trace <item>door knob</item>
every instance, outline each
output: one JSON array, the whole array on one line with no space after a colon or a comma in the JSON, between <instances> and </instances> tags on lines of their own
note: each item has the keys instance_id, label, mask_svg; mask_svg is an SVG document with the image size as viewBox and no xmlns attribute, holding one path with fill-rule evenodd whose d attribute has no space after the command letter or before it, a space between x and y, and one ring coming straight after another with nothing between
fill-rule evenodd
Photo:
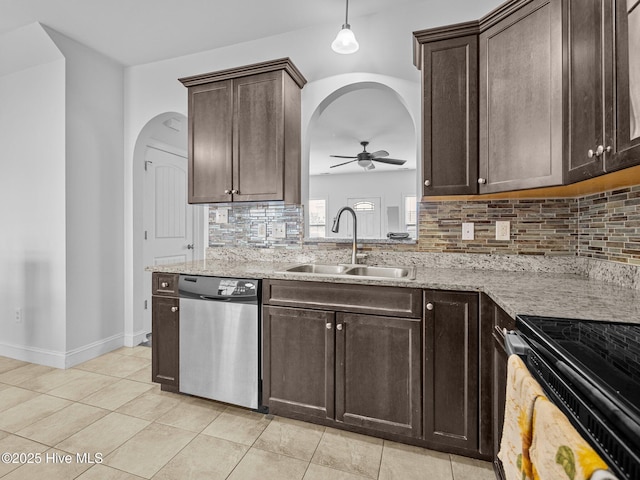
<instances>
[{"instance_id":1,"label":"door knob","mask_svg":"<svg viewBox=\"0 0 640 480\"><path fill-rule=\"evenodd\" d=\"M230 191L232 192L230 193L235 194L239 194L240 192L238 190L234 189Z\"/></svg>"},{"instance_id":2,"label":"door knob","mask_svg":"<svg viewBox=\"0 0 640 480\"><path fill-rule=\"evenodd\" d=\"M186 248L191 250L194 249L194 245L192 242L191 244L187 244Z\"/></svg>"},{"instance_id":3,"label":"door knob","mask_svg":"<svg viewBox=\"0 0 640 480\"><path fill-rule=\"evenodd\" d=\"M343 329L343 325L341 324L337 324L336 329L337 327L337 330L341 331Z\"/></svg>"},{"instance_id":4,"label":"door knob","mask_svg":"<svg viewBox=\"0 0 640 480\"><path fill-rule=\"evenodd\" d=\"M326 329L330 330L332 328L332 324L330 323L326 323Z\"/></svg>"},{"instance_id":5,"label":"door knob","mask_svg":"<svg viewBox=\"0 0 640 480\"><path fill-rule=\"evenodd\" d=\"M161 282L161 286L162 288L166 288L169 287L169 283L167 282Z\"/></svg>"},{"instance_id":6,"label":"door knob","mask_svg":"<svg viewBox=\"0 0 640 480\"><path fill-rule=\"evenodd\" d=\"M426 304L426 306L427 310L431 311L435 308L434 307L433 303L430 302Z\"/></svg>"},{"instance_id":7,"label":"door knob","mask_svg":"<svg viewBox=\"0 0 640 480\"><path fill-rule=\"evenodd\" d=\"M171 306L171 311L172 313L176 313L177 312L179 308L177 306L173 306L172 308Z\"/></svg>"},{"instance_id":8,"label":"door knob","mask_svg":"<svg viewBox=\"0 0 640 480\"><path fill-rule=\"evenodd\" d=\"M233 192L229 189L225 189L224 193L226 194L230 194Z\"/></svg>"},{"instance_id":9,"label":"door knob","mask_svg":"<svg viewBox=\"0 0 640 480\"><path fill-rule=\"evenodd\" d=\"M425 180L424 185L428 187L432 184L431 183L430 180Z\"/></svg>"},{"instance_id":10,"label":"door knob","mask_svg":"<svg viewBox=\"0 0 640 480\"><path fill-rule=\"evenodd\" d=\"M478 178L478 184L486 184L487 182L488 181L484 178Z\"/></svg>"}]
</instances>

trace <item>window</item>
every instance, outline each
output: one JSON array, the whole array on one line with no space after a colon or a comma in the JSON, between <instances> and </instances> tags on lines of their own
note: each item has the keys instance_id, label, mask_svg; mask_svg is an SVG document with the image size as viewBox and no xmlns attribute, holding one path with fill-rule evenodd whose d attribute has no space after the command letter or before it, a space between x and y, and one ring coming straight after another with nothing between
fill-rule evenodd
<instances>
[{"instance_id":1,"label":"window","mask_svg":"<svg viewBox=\"0 0 640 480\"><path fill-rule=\"evenodd\" d=\"M412 238L417 238L417 205L416 196L404 196L404 219L405 227L406 231L410 234Z\"/></svg>"},{"instance_id":2,"label":"window","mask_svg":"<svg viewBox=\"0 0 640 480\"><path fill-rule=\"evenodd\" d=\"M365 201L359 201L361 202L356 202L353 206L354 211L358 212L359 211L375 211L375 205L373 202Z\"/></svg>"},{"instance_id":3,"label":"window","mask_svg":"<svg viewBox=\"0 0 640 480\"><path fill-rule=\"evenodd\" d=\"M308 204L309 212L309 238L326 238L326 199L310 199Z\"/></svg>"}]
</instances>

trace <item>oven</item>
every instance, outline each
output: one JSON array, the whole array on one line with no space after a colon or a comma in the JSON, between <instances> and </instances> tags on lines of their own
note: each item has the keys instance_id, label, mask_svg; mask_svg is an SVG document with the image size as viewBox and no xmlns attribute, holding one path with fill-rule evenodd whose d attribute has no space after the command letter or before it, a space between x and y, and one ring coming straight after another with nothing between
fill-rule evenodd
<instances>
[{"instance_id":1,"label":"oven","mask_svg":"<svg viewBox=\"0 0 640 480\"><path fill-rule=\"evenodd\" d=\"M640 480L640 324L583 320L520 315L516 319L516 331L505 332L505 344L508 354L517 354L522 358L533 377L539 382L550 400L562 411L580 434L594 449L620 479Z\"/></svg>"}]
</instances>

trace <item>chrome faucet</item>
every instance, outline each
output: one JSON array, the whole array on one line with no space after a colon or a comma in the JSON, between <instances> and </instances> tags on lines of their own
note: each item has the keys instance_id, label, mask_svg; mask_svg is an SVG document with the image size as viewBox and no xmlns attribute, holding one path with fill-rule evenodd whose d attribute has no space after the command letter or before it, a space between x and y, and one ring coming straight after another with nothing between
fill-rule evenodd
<instances>
[{"instance_id":1,"label":"chrome faucet","mask_svg":"<svg viewBox=\"0 0 640 480\"><path fill-rule=\"evenodd\" d=\"M353 236L352 251L351 264L356 264L357 252L357 220L356 213L351 207L346 206L341 208L340 208L336 216L333 221L333 224L331 230L333 233L337 233L339 229L339 224L341 215L344 211L348 211L352 214L353 218Z\"/></svg>"}]
</instances>

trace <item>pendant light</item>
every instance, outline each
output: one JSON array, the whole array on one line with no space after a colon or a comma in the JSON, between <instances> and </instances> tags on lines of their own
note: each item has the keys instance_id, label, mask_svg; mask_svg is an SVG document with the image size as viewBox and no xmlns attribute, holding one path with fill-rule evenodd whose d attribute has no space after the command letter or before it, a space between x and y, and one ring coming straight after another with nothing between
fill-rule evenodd
<instances>
[{"instance_id":1,"label":"pendant light","mask_svg":"<svg viewBox=\"0 0 640 480\"><path fill-rule=\"evenodd\" d=\"M345 22L342 26L342 29L338 33L331 46L334 52L341 54L350 54L355 52L360 48L354 34L351 30L348 21L348 0L346 0L346 9Z\"/></svg>"}]
</instances>

